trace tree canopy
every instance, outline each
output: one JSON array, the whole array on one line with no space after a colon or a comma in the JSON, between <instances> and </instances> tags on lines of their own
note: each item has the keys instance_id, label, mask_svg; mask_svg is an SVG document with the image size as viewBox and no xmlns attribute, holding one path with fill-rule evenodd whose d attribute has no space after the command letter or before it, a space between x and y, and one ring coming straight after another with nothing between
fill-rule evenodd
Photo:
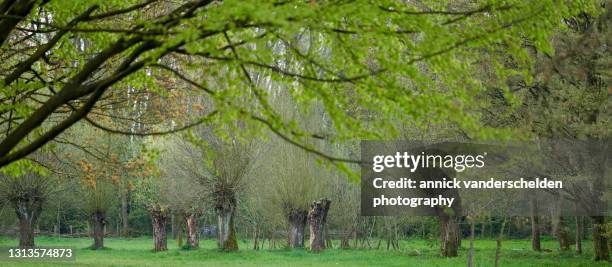
<instances>
[{"instance_id":1,"label":"tree canopy","mask_svg":"<svg viewBox=\"0 0 612 267\"><path fill-rule=\"evenodd\" d=\"M598 13L598 4L592 1L484 1L480 2L430 1L409 2L395 1L354 1L349 3L332 1L187 1L179 4L173 1L61 1L5 0L0 3L0 55L4 63L0 71L0 167L16 162L42 147L81 120L109 132L142 135L154 135L183 130L199 124L213 124L232 129L238 120L247 125L240 134L259 134L263 128L270 130L284 140L334 162L350 160L327 154L308 144L308 138L326 139L332 142L398 136L402 125L446 121L464 130L467 135L485 137L496 133L483 127L475 111L481 106L476 97L483 88L482 80L472 74L486 65L501 88L506 88L503 77L518 76L529 82L528 48L533 47L549 56L555 52L547 40L564 19L584 12ZM272 85L290 92L299 107L317 101L323 106L332 130L325 132L311 132L269 105L274 92ZM123 116L110 112L134 104L137 97L147 99L138 116ZM205 107L177 102L177 94L203 94L208 99ZM126 127L127 123L110 123L110 118L139 122L140 127ZM177 117L181 106L190 106L189 116ZM21 168L29 164L21 162L8 169Z\"/></svg>"}]
</instances>

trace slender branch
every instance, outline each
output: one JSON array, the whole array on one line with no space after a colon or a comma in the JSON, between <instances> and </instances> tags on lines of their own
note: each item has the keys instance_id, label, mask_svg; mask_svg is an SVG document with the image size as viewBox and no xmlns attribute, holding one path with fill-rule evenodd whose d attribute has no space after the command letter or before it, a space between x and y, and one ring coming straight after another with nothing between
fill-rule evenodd
<instances>
[{"instance_id":1,"label":"slender branch","mask_svg":"<svg viewBox=\"0 0 612 267\"><path fill-rule=\"evenodd\" d=\"M159 1L157 0L150 0L142 3L133 5L129 7L122 9L115 10L91 16L88 16L86 19L87 21L103 19L123 14L131 12L139 9L145 7L150 4Z\"/></svg>"},{"instance_id":2,"label":"slender branch","mask_svg":"<svg viewBox=\"0 0 612 267\"><path fill-rule=\"evenodd\" d=\"M104 131L113 134L129 135L140 136L154 136L165 135L174 133L186 130L202 124L219 113L217 111L213 111L205 117L201 119L196 122L185 125L181 127L170 130L164 131L144 132L122 131L124 130L113 129L98 123L88 117L83 118L91 125Z\"/></svg>"},{"instance_id":3,"label":"slender branch","mask_svg":"<svg viewBox=\"0 0 612 267\"><path fill-rule=\"evenodd\" d=\"M98 160L102 161L106 161L103 156L99 156L92 152L86 148L73 142L63 139L56 138L52 141L60 144L64 144L72 146L78 149L95 158Z\"/></svg>"},{"instance_id":4,"label":"slender branch","mask_svg":"<svg viewBox=\"0 0 612 267\"><path fill-rule=\"evenodd\" d=\"M255 120L264 123L271 131L282 139L289 143L306 151L314 154L331 161L336 162L343 162L360 164L363 162L360 160L350 159L333 156L329 155L318 150L307 146L296 141L281 132L277 129L270 123L268 121L256 116L251 116Z\"/></svg>"}]
</instances>

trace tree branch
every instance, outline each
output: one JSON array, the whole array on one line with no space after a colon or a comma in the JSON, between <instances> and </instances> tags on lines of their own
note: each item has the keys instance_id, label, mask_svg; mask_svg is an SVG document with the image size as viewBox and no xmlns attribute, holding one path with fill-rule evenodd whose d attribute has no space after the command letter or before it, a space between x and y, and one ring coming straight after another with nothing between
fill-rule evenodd
<instances>
[{"instance_id":1,"label":"tree branch","mask_svg":"<svg viewBox=\"0 0 612 267\"><path fill-rule=\"evenodd\" d=\"M10 74L5 77L4 82L4 86L9 85L16 80L25 72L31 68L32 64L41 58L48 51L55 46L58 41L68 32L68 29L62 29L54 35L52 39L48 42L36 50L35 53L25 60L19 63ZM93 12L99 6L94 5L68 23L67 28L70 28L75 25L84 18Z\"/></svg>"}]
</instances>

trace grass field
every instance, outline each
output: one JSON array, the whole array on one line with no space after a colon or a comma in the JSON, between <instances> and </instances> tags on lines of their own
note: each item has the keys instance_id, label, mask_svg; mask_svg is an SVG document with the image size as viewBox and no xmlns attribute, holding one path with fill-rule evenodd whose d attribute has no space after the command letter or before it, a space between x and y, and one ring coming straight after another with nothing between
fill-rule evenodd
<instances>
[{"instance_id":1,"label":"grass field","mask_svg":"<svg viewBox=\"0 0 612 267\"><path fill-rule=\"evenodd\" d=\"M267 249L253 251L250 247L251 243L241 243L241 251L232 253L224 253L217 250L215 240L202 240L200 249L188 251L178 249L174 240L169 240L169 252L153 253L151 249L153 244L151 238L138 238L130 239L108 238L104 240L108 249L96 251L87 248L93 240L87 238L66 238L40 237L36 239L37 246L65 246L75 248L76 261L65 262L33 262L0 260L0 266L465 266L469 240L464 240L459 258L439 258L437 247L430 247L424 240L415 240L401 241L402 251L394 251L367 249L329 249L319 255L303 250ZM596 263L592 261L592 248L589 242L585 241L585 253L579 256L573 252L558 252L554 249L559 245L554 241L543 241L543 247L554 251L537 253L530 251L530 240L506 240L503 244L501 266L609 266L609 263ZM474 261L476 266L494 266L495 240L476 240L475 245L475 256ZM0 237L0 247L12 247L18 244L17 240Z\"/></svg>"}]
</instances>

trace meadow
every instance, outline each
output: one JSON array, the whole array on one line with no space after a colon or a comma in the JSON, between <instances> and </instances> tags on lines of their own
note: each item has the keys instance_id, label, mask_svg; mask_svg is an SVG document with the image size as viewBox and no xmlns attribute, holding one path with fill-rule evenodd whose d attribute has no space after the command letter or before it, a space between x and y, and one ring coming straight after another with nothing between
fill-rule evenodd
<instances>
[{"instance_id":1,"label":"meadow","mask_svg":"<svg viewBox=\"0 0 612 267\"><path fill-rule=\"evenodd\" d=\"M219 251L215 240L201 240L201 248L196 250L187 250L179 249L175 240L169 240L168 251L155 253L151 250L153 243L152 239L147 237L126 239L120 238L105 238L105 250L92 250L88 248L92 241L88 238L37 237L36 242L37 246L63 246L75 248L76 259L72 261L46 261L0 260L0 266L321 266L466 266L469 240L463 240L459 258L440 258L438 246L422 240L401 240L401 250L371 249L328 249L321 253L315 254L306 250L268 249L267 242L264 249L256 251L251 249L251 243L247 240L240 241L241 250L229 253ZM589 242L585 242L584 254L578 255L572 251L560 252L555 249L558 245L554 240L543 241L543 248L549 248L553 252L531 252L529 240L507 240L503 242L500 266L609 266L609 263L592 261L593 253ZM474 266L494 266L495 240L475 240ZM18 245L18 240L1 237L0 247L12 247Z\"/></svg>"}]
</instances>

